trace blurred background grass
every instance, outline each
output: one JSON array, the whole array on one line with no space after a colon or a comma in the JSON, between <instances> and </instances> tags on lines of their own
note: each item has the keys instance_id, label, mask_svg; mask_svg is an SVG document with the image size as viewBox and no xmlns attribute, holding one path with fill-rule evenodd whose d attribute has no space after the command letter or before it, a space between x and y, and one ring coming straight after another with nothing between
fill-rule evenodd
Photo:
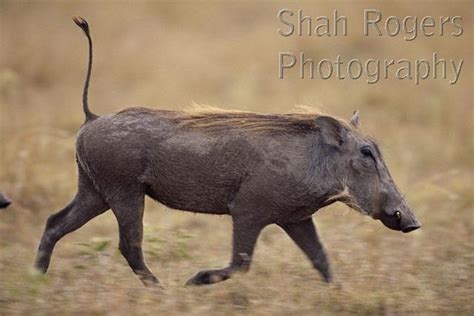
<instances>
[{"instance_id":1,"label":"blurred background grass","mask_svg":"<svg viewBox=\"0 0 474 316\"><path fill-rule=\"evenodd\" d=\"M186 2L0 1L0 189L14 200L12 207L0 213L0 312L35 313L126 313L153 314L161 312L206 314L210 313L303 314L345 312L350 313L473 312L474 266L473 180L472 1L440 2L306 2L290 4L263 2ZM145 250L148 263L167 289L163 291L145 290L116 249L118 235L115 219L108 213L94 220L80 230L64 238L57 246L48 275L44 277L36 276L30 269L47 216L63 207L73 196L76 186L74 138L83 120L81 96L87 53L86 40L71 20L72 15L81 15L89 20L95 46L95 59L90 100L93 111L99 114L114 112L133 105L182 110L195 101L225 108L265 112L290 112L298 104L313 106L325 112L348 118L354 109L360 109L363 130L378 139L394 177L424 225L422 229L408 235L387 230L380 223L359 215L342 205L334 205L314 215L333 265L337 286L326 286L301 253L277 227L267 227L257 245L254 264L249 274L211 287L185 289L181 285L199 269L224 266L230 257L231 224L229 218L170 211L155 202L147 201L145 220ZM389 80L370 86L363 80L278 80L278 51L305 52L309 57L334 59L339 54L348 59L385 58L429 58L434 50L443 58L465 60L460 82L451 86L444 80L427 80L416 86L410 81ZM361 37L364 8L378 8L387 16L463 16L464 36L420 38L408 43L400 38ZM284 7L304 10L305 15L330 15L335 8L349 19L349 36L332 38L298 37L283 38L278 35L277 11Z\"/></svg>"}]
</instances>

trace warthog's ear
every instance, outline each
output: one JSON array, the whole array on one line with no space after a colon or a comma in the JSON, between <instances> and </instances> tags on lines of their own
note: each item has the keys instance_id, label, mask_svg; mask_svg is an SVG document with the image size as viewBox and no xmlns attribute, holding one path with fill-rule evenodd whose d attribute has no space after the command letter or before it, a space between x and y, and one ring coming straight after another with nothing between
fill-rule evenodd
<instances>
[{"instance_id":1,"label":"warthog's ear","mask_svg":"<svg viewBox=\"0 0 474 316\"><path fill-rule=\"evenodd\" d=\"M353 116L352 116L350 121L351 125L355 127L355 128L359 128L359 113L357 110L353 112Z\"/></svg>"},{"instance_id":2,"label":"warthog's ear","mask_svg":"<svg viewBox=\"0 0 474 316\"><path fill-rule=\"evenodd\" d=\"M334 146L339 147L344 143L346 131L343 125L339 121L334 118L327 116L321 116L316 118L315 122L318 128L325 143Z\"/></svg>"}]
</instances>

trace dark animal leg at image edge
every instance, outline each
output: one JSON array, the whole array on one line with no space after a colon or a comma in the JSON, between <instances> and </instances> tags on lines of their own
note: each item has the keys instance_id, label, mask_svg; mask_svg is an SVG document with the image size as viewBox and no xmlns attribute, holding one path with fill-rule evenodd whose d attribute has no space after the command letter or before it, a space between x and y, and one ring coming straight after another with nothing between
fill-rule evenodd
<instances>
[{"instance_id":1,"label":"dark animal leg at image edge","mask_svg":"<svg viewBox=\"0 0 474 316\"><path fill-rule=\"evenodd\" d=\"M145 263L142 249L143 231L144 196L145 195L141 194L136 198L130 197L130 194L124 194L127 200L116 203L116 206L112 205L113 212L116 217L118 222L120 239L119 244L119 249L122 254L135 274L137 274L145 286L159 286L159 281L150 270Z\"/></svg>"},{"instance_id":2,"label":"dark animal leg at image edge","mask_svg":"<svg viewBox=\"0 0 474 316\"><path fill-rule=\"evenodd\" d=\"M312 263L315 269L317 269L322 275L327 283L332 282L332 277L327 257L322 244L320 241L314 224L312 218L309 218L299 222L280 225L290 237L306 255Z\"/></svg>"},{"instance_id":3,"label":"dark animal leg at image edge","mask_svg":"<svg viewBox=\"0 0 474 316\"><path fill-rule=\"evenodd\" d=\"M57 242L63 237L69 233L77 230L93 218L105 212L109 207L93 187L89 180L80 170L79 173L79 189L74 199L67 206L57 213L53 214L48 218L45 230L41 239L35 263L35 267L40 271L45 273L49 266L52 253Z\"/></svg>"},{"instance_id":4,"label":"dark animal leg at image edge","mask_svg":"<svg viewBox=\"0 0 474 316\"><path fill-rule=\"evenodd\" d=\"M257 225L244 221L243 222L234 220L233 225L233 251L231 264L227 267L222 269L200 271L193 277L187 281L186 285L202 285L216 283L229 279L234 272L246 272L249 270L252 257L256 242L259 235L264 226L265 225Z\"/></svg>"}]
</instances>

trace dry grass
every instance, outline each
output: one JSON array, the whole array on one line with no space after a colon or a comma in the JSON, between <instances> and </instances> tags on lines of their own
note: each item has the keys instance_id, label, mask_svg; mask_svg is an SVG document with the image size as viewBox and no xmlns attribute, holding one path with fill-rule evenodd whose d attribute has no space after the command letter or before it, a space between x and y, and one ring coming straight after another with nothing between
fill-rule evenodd
<instances>
[{"instance_id":1,"label":"dry grass","mask_svg":"<svg viewBox=\"0 0 474 316\"><path fill-rule=\"evenodd\" d=\"M0 313L43 314L56 313L137 314L182 313L205 314L328 314L337 312L369 314L402 314L408 312L473 313L474 264L472 60L472 4L468 2L431 2L388 4L337 2L337 8L350 17L354 36L343 38L282 38L277 35L276 11L284 5L271 4L197 3L103 2L10 2L0 1L0 87L2 92L0 110L0 189L13 198L16 204L0 213ZM184 281L200 269L224 266L230 255L230 218L191 214L167 210L162 206L147 200L145 249L148 262L167 290L150 290L143 287L116 250L117 230L115 219L108 212L58 243L48 275L39 277L30 270L44 223L48 215L65 205L75 192L74 136L83 119L80 103L86 53L86 40L69 18L74 15L87 17L92 27L96 55L91 94L92 109L98 113L117 111L131 105L146 105L157 108L182 109L195 101L243 111L290 112L295 104L309 104L329 113L348 118L355 108L360 110L364 130L379 139L392 172L424 226L421 230L407 235L387 230L383 226L340 205L332 206L314 215L330 256L337 281L335 286L326 286L301 253L277 227L268 227L258 242L254 264L249 274L210 287L183 288ZM336 56L414 58L430 54L434 50L451 58L465 58L465 68L460 83L451 87L444 81L425 81L420 86L394 80L372 86L360 81L277 79L277 55L280 50L308 52L319 58ZM358 20L363 8L377 6L388 15L463 15L464 36L460 38L441 37L409 42L389 38L365 39L357 35ZM299 5L309 13L329 15L334 5L306 3Z\"/></svg>"}]
</instances>

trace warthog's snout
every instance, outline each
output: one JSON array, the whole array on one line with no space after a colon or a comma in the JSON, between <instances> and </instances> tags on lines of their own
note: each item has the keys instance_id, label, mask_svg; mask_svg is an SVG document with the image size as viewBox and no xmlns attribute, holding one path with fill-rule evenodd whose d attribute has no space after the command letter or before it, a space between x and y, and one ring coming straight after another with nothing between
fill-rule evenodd
<instances>
[{"instance_id":1,"label":"warthog's snout","mask_svg":"<svg viewBox=\"0 0 474 316\"><path fill-rule=\"evenodd\" d=\"M11 203L12 202L8 200L6 201L5 201L1 203L0 204L0 208L7 208Z\"/></svg>"},{"instance_id":2,"label":"warthog's snout","mask_svg":"<svg viewBox=\"0 0 474 316\"><path fill-rule=\"evenodd\" d=\"M421 227L421 224L413 215L410 220L405 223L404 224L402 220L401 229L403 233L408 233L417 229Z\"/></svg>"},{"instance_id":3,"label":"warthog's snout","mask_svg":"<svg viewBox=\"0 0 474 316\"><path fill-rule=\"evenodd\" d=\"M11 200L10 200L6 197L0 193L0 209L6 208L11 204Z\"/></svg>"},{"instance_id":4,"label":"warthog's snout","mask_svg":"<svg viewBox=\"0 0 474 316\"><path fill-rule=\"evenodd\" d=\"M392 210L385 210L381 212L379 218L385 226L391 229L399 231L406 233L413 231L421 227L421 224L408 207L399 207L401 208L396 208Z\"/></svg>"},{"instance_id":5,"label":"warthog's snout","mask_svg":"<svg viewBox=\"0 0 474 316\"><path fill-rule=\"evenodd\" d=\"M408 206L406 206L406 201L405 203L405 207L401 208L399 208L401 209L396 211L396 217L398 217L400 225L400 230L404 233L408 233L417 229L421 227L421 224L415 216L414 214Z\"/></svg>"}]
</instances>

